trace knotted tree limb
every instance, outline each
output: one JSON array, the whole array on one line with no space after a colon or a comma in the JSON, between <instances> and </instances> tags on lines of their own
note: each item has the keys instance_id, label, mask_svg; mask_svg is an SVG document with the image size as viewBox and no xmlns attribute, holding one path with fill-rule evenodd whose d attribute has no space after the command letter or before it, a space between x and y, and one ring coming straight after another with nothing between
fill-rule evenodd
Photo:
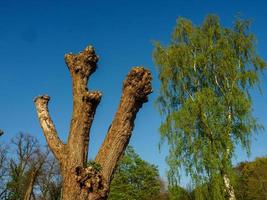
<instances>
[{"instance_id":1,"label":"knotted tree limb","mask_svg":"<svg viewBox=\"0 0 267 200\"><path fill-rule=\"evenodd\" d=\"M60 168L63 179L63 189L62 200L68 200L72 199L79 200L98 200L107 198L110 182L118 161L123 154L131 136L137 112L147 100L147 96L152 92L151 85L151 75L149 71L141 67L137 67L133 68L124 81L121 99L118 110L111 125L104 142L95 159L96 164L101 166L101 171L87 165L88 150L90 130L97 107L101 99L101 93L97 91L89 91L87 86L89 77L96 71L98 58L93 47L89 46L83 51L78 54L69 54L65 55L65 60L72 78L73 110L69 134L67 143L63 144L58 137L55 128L48 111L48 102L50 98L46 95L37 97L35 103L39 120L48 144L55 156L60 162Z\"/></svg>"},{"instance_id":2,"label":"knotted tree limb","mask_svg":"<svg viewBox=\"0 0 267 200\"><path fill-rule=\"evenodd\" d=\"M95 54L95 50L92 46L88 46L85 50L76 55L74 54L65 54L65 61L67 65L71 75L72 79L73 101L73 111L71 123L70 131L67 144L69 149L69 153L84 155L81 157L77 158L77 164L82 162L85 165L87 161L88 153L89 137L90 139L89 133L92 123L97 106L101 99L102 94L98 91L88 91L87 85L90 75L94 73L97 67L98 56Z\"/></svg>"}]
</instances>

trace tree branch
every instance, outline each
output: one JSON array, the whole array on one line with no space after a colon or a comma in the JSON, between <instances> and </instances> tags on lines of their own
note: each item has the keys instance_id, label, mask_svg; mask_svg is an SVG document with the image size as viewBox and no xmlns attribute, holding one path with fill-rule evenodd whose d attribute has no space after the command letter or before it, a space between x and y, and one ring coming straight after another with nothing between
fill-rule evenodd
<instances>
[{"instance_id":1,"label":"tree branch","mask_svg":"<svg viewBox=\"0 0 267 200\"><path fill-rule=\"evenodd\" d=\"M111 178L118 162L120 158L123 154L125 149L128 144L134 126L134 122L137 113L142 106L143 103L147 102L147 97L152 91L151 82L152 78L149 71L141 67L134 67L127 76L124 82L123 87L123 91L119 106L117 112L109 129L106 137L96 157L96 162L100 164L102 168L102 173L108 184L111 180Z\"/></svg>"},{"instance_id":2,"label":"tree branch","mask_svg":"<svg viewBox=\"0 0 267 200\"><path fill-rule=\"evenodd\" d=\"M24 196L23 200L31 200L31 196L33 195L33 191L34 185L39 174L45 162L49 152L48 151L46 155L42 155L41 152L38 153L40 157L38 158L36 162L32 163L32 165L29 170L29 180L27 188L25 193Z\"/></svg>"},{"instance_id":3,"label":"tree branch","mask_svg":"<svg viewBox=\"0 0 267 200\"><path fill-rule=\"evenodd\" d=\"M91 46L84 48L86 49L78 54L65 54L65 60L69 70L72 78L73 98L73 112L72 116L70 132L67 145L69 149L69 152L75 152L74 149L78 151L78 155L82 155L82 157L78 156L76 161L80 166L81 162L85 165L87 161L90 132L90 130L96 109L101 99L102 94L98 91L88 91L87 85L90 75L96 70L97 66L98 57L95 52L94 48Z\"/></svg>"},{"instance_id":4,"label":"tree branch","mask_svg":"<svg viewBox=\"0 0 267 200\"><path fill-rule=\"evenodd\" d=\"M64 153L65 145L62 143L57 134L57 132L54 125L52 120L49 114L48 105L48 103L50 99L50 97L46 95L42 95L44 96L39 96L35 98L34 103L35 101L35 106L36 108L39 121L42 128L48 145L55 156L59 161L62 161L62 158Z\"/></svg>"}]
</instances>

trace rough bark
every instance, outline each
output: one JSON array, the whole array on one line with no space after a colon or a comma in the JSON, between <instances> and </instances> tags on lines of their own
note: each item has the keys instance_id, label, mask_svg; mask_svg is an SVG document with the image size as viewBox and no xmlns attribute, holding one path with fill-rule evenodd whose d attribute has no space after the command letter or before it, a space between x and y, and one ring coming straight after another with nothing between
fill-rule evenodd
<instances>
[{"instance_id":1,"label":"rough bark","mask_svg":"<svg viewBox=\"0 0 267 200\"><path fill-rule=\"evenodd\" d=\"M93 92L88 90L87 85L90 75L96 70L98 58L93 47L89 46L83 51L78 54L69 54L65 55L65 60L72 78L73 98L73 112L67 144L63 144L57 135L56 130L48 111L48 104L50 97L46 95L40 96L35 99L35 103L37 114L47 142L55 157L59 160L61 173L63 180L63 189L62 200L68 200L72 199L79 200L91 199L90 200L106 199L108 194L110 182L118 161L123 154L131 136L137 112L141 108L143 103L147 101L147 96L152 92L151 85L151 75L149 71L141 67L137 67L133 68L124 81L122 95L119 107L105 139L95 159L96 163L101 166L101 171L91 166L87 166L88 149L90 134L90 130L97 106L101 99L101 93L97 91Z\"/></svg>"},{"instance_id":2,"label":"rough bark","mask_svg":"<svg viewBox=\"0 0 267 200\"><path fill-rule=\"evenodd\" d=\"M138 111L141 107L143 103L147 101L147 96L151 91L151 87L149 83L151 79L150 73L149 73L142 68L136 67L129 73L124 83L123 88L123 92L119 106L116 114L105 139L96 157L96 162L102 166L103 175L105 179L109 182L112 175L114 171L115 166L117 162L122 155L128 143L133 129L134 123L135 118Z\"/></svg>"}]
</instances>

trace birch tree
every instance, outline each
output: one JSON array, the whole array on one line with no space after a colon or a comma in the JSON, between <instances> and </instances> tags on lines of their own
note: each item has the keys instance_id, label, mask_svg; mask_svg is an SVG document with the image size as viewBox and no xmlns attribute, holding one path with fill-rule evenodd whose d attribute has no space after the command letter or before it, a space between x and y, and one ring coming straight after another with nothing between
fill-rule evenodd
<instances>
[{"instance_id":1,"label":"birch tree","mask_svg":"<svg viewBox=\"0 0 267 200\"><path fill-rule=\"evenodd\" d=\"M252 114L252 100L249 94L253 88L259 85L261 74L266 67L266 62L257 54L255 37L250 30L250 21L237 18L232 27L223 27L217 16L209 15L201 25L194 25L190 20L179 18L172 35L171 43L166 46L156 43L154 54L154 59L158 69L161 86L157 104L161 114L164 118L160 128L162 142L166 140L170 148L167 160L170 167L168 176L171 184L175 184L179 179L181 168L185 169L186 174L191 176L194 186L202 189L197 194L198 199L224 199L235 200L235 195L232 180L232 159L236 145L241 144L248 152L250 147L251 134L261 128Z\"/></svg>"}]
</instances>

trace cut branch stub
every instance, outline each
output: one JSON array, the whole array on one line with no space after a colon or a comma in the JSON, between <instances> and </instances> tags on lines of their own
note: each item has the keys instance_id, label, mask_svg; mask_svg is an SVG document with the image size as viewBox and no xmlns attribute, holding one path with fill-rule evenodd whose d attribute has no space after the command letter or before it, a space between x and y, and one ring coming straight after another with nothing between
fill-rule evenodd
<instances>
[{"instance_id":1,"label":"cut branch stub","mask_svg":"<svg viewBox=\"0 0 267 200\"><path fill-rule=\"evenodd\" d=\"M65 57L65 61L71 73L71 74L75 74L79 73L83 76L89 77L96 69L97 67L97 62L99 58L95 53L93 46L89 45L91 46L86 47L84 51L83 51L78 54L66 54Z\"/></svg>"},{"instance_id":2,"label":"cut branch stub","mask_svg":"<svg viewBox=\"0 0 267 200\"><path fill-rule=\"evenodd\" d=\"M98 105L101 99L102 95L100 91L93 91L91 92L87 91L83 97L83 99L82 100L87 103L91 103L95 105L96 106Z\"/></svg>"},{"instance_id":3,"label":"cut branch stub","mask_svg":"<svg viewBox=\"0 0 267 200\"><path fill-rule=\"evenodd\" d=\"M150 93L152 93L152 88L151 83L152 77L150 72L142 67L134 67L127 76L127 77L124 82L123 87L123 91L125 90L129 90L130 93L137 99L143 102L147 102L147 98Z\"/></svg>"}]
</instances>

